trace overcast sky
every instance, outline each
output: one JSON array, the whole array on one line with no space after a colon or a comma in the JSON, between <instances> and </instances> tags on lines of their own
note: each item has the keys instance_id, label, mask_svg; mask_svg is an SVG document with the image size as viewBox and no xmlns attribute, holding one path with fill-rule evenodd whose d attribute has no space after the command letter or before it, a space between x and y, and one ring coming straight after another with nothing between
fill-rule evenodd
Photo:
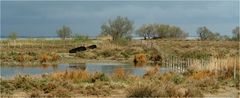
<instances>
[{"instance_id":1,"label":"overcast sky","mask_svg":"<svg viewBox=\"0 0 240 98\"><path fill-rule=\"evenodd\" d=\"M28 1L1 1L1 36L8 36L10 32L18 32L22 36L56 36L56 30L60 28L62 25L66 25L70 27L73 32L86 35L93 36L100 34L101 30L100 28L102 24L106 22L110 19L114 19L118 16L125 16L134 21L134 25L135 29L136 29L143 24L150 23L155 23L175 25L180 27L191 36L196 36L196 31L198 27L203 26L207 26L211 31L218 32L222 35L232 35L232 29L239 25L239 0L236 1L167 1L155 1L149 2L131 1L121 1L123 2L115 1L58 1L36 1L32 2Z\"/></svg>"}]
</instances>

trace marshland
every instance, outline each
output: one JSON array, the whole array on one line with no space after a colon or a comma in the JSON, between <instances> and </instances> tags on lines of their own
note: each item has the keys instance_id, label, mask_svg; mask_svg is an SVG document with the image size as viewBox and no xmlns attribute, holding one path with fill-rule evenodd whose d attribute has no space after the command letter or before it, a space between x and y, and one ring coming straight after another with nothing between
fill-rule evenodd
<instances>
[{"instance_id":1,"label":"marshland","mask_svg":"<svg viewBox=\"0 0 240 98\"><path fill-rule=\"evenodd\" d=\"M35 2L24 1L14 2L0 1L6 5L2 5L4 10L0 10L11 12L17 10L27 11L29 14L15 13L19 15L32 15L36 17L29 18L20 25L17 23L9 21L12 19L26 19L22 17L4 17L14 13L3 13L4 27L1 32L0 49L0 69L1 67L0 85L1 97L231 97L235 98L239 97L240 91L240 65L239 58L240 54L239 47L239 42L240 32L239 25L233 23L231 29L226 22L227 26L222 28L219 22L210 21L196 21L203 18L189 18L190 20L201 24L196 27L180 25L171 21L178 18L173 16L177 15L170 12L165 12L166 15L172 16L163 20L151 20L150 11L135 11L123 9L130 6L123 6L127 3L132 6L137 6L138 9L142 7L138 5L145 5L147 10L150 4L163 10L163 4L171 4L176 6L185 4L178 2L131 2L111 2L95 1L89 2L85 1L73 2L56 2L47 2L43 1ZM109 10L104 8L113 4L115 10L119 10L120 14L114 15L111 13L112 18L105 16L102 20L101 13L90 14L93 9L88 12L80 10L80 13L85 13L88 18L96 17L92 20L90 18L82 23L71 22L71 19L65 20L71 24L66 23L58 17L59 13L54 11L60 11L49 6L66 9L75 8L70 11L62 11L68 16L74 19L78 15L71 12L73 10L78 7L74 3L82 5L76 12L80 9L88 9L94 7L100 7L102 11ZM42 19L34 15L44 6L50 10L50 20L43 24L49 27L43 28L50 31L47 33L32 33L42 31L33 25L38 20L30 21L32 19ZM135 14L140 15L148 17L143 23L139 23L138 17L133 18ZM193 7L188 5L194 5L200 7L206 3L186 2L186 7ZM15 25L19 27L24 27L29 23L33 29L16 29ZM50 28L51 25L46 25L50 22L57 23L57 28ZM130 16L123 14L120 10L131 12ZM90 21L92 26L89 30L87 21ZM184 12L194 16L203 14L190 13ZM223 5L227 4L231 5L233 2L224 2ZM38 6L31 6L37 3L41 4ZM194 25L185 21L184 24ZM55 37L50 37L49 34L56 35ZM82 27L71 26L77 24ZM44 16L43 11L39 16ZM80 15L80 20L85 17ZM213 30L212 25L217 25ZM232 32L226 34L226 30ZM116 5L121 4L122 8ZM96 19L102 22L93 21ZM209 26L207 25L212 22L213 24ZM213 9L211 5L208 9ZM173 7L173 11L178 10ZM236 12L232 12L234 17ZM210 14L209 19L213 19ZM11 23L15 23L14 25L8 25ZM224 6L215 6L221 8ZM202 8L196 11L202 11ZM94 31L95 35L90 33ZM46 20L42 17L43 22ZM26 34L20 33L25 31ZM13 7L11 11L9 7ZM107 14L109 12L101 12ZM38 25L45 26L40 23ZM183 12L189 9L184 9ZM180 19L185 19L185 16ZM171 8L171 6L164 6ZM36 11L35 14L31 13Z\"/></svg>"},{"instance_id":2,"label":"marshland","mask_svg":"<svg viewBox=\"0 0 240 98\"><path fill-rule=\"evenodd\" d=\"M108 41L92 40L90 39L86 42L70 40L49 40L17 40L13 45L10 40L1 41L1 90L2 96L47 96L125 96L134 96L138 97L145 96L163 96L200 97L217 94L224 92L233 93L233 95L229 94L221 95L222 96L237 96L239 91L239 49L238 51L239 43L236 41L209 41L169 39L143 40L133 40L121 45ZM87 46L95 43L98 47L96 49L80 52L73 54L69 54L68 50L75 47L80 44ZM140 63L134 64L134 59L138 60ZM156 60L150 58L155 58L159 56L160 58ZM37 92L32 92L33 90Z\"/></svg>"}]
</instances>

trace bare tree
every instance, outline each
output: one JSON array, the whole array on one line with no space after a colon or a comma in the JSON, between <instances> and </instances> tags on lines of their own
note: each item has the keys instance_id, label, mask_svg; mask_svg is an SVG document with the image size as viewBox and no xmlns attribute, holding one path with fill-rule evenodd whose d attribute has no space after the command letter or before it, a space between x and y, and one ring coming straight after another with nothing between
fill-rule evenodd
<instances>
[{"instance_id":1,"label":"bare tree","mask_svg":"<svg viewBox=\"0 0 240 98\"><path fill-rule=\"evenodd\" d=\"M14 40L18 39L17 38L17 33L15 32L11 32L9 36L9 39Z\"/></svg>"},{"instance_id":2,"label":"bare tree","mask_svg":"<svg viewBox=\"0 0 240 98\"><path fill-rule=\"evenodd\" d=\"M140 27L137 31L137 32L139 35L144 37L145 38L150 38L148 39L153 38L183 38L187 37L187 33L184 32L180 27L167 25L168 24L144 24L144 25Z\"/></svg>"},{"instance_id":3,"label":"bare tree","mask_svg":"<svg viewBox=\"0 0 240 98\"><path fill-rule=\"evenodd\" d=\"M108 34L112 36L113 37L113 41L114 41L124 38L128 38L131 34L133 30L133 22L131 21L126 17L117 16L117 18L113 20L110 20L106 23L101 26L101 32L103 35Z\"/></svg>"},{"instance_id":4,"label":"bare tree","mask_svg":"<svg viewBox=\"0 0 240 98\"><path fill-rule=\"evenodd\" d=\"M153 35L154 33L154 29L153 25L149 24L144 24L144 25L140 27L137 31L137 34L142 37L144 37L144 39L148 39L146 38L150 39Z\"/></svg>"},{"instance_id":5,"label":"bare tree","mask_svg":"<svg viewBox=\"0 0 240 98\"><path fill-rule=\"evenodd\" d=\"M232 31L233 35L233 39L236 40L240 40L240 29L238 25L237 27L235 27Z\"/></svg>"},{"instance_id":6,"label":"bare tree","mask_svg":"<svg viewBox=\"0 0 240 98\"><path fill-rule=\"evenodd\" d=\"M220 35L219 33L214 33L207 28L208 27L202 26L204 27L199 27L197 30L197 34L198 34L201 40L218 40Z\"/></svg>"},{"instance_id":7,"label":"bare tree","mask_svg":"<svg viewBox=\"0 0 240 98\"><path fill-rule=\"evenodd\" d=\"M70 28L71 27L68 27L64 25L63 24L62 29L61 27L58 31L57 29L57 32L56 32L61 39L65 40L65 38L70 37L72 32Z\"/></svg>"}]
</instances>

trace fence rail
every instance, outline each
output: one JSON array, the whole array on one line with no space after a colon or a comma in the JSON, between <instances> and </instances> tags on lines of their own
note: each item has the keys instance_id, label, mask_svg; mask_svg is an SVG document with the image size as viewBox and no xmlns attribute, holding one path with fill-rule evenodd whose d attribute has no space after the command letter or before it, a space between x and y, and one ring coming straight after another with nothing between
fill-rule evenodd
<instances>
[{"instance_id":1,"label":"fence rail","mask_svg":"<svg viewBox=\"0 0 240 98\"><path fill-rule=\"evenodd\" d=\"M162 61L162 66L174 69L180 72L182 72L186 71L187 68L191 68L191 67L195 69L196 70L206 70L218 72L218 71L227 70L232 70L233 72L234 78L236 78L236 74L240 69L239 57L234 57L222 58L218 58L200 59L183 59L175 57L169 57L171 58L167 58L163 60Z\"/></svg>"}]
</instances>

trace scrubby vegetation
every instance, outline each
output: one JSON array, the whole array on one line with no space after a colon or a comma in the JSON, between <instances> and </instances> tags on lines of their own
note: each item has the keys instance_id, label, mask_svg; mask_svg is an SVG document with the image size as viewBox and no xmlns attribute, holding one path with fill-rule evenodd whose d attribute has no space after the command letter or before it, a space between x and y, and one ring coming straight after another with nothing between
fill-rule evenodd
<instances>
[{"instance_id":1,"label":"scrubby vegetation","mask_svg":"<svg viewBox=\"0 0 240 98\"><path fill-rule=\"evenodd\" d=\"M18 76L13 79L7 80L1 79L0 85L1 89L1 96L3 97L10 96L15 93L19 91L25 92L27 96L36 97L54 97L83 96L111 96L115 94L119 96L138 97L203 97L205 93L218 93L218 89L223 89L227 87L239 87L239 77L235 80L231 77L224 73L218 73L218 74L213 71L198 71L189 69L182 74L177 73L173 72L169 72L162 74L156 72L155 75L139 76L135 76L126 72L121 68L117 68L112 75L107 75L103 73L98 72L94 73L90 73L86 71L79 70L71 71L59 72L48 75L36 76L37 77L29 76ZM239 73L236 74L239 76Z\"/></svg>"},{"instance_id":2,"label":"scrubby vegetation","mask_svg":"<svg viewBox=\"0 0 240 98\"><path fill-rule=\"evenodd\" d=\"M124 46L106 41L97 43L98 48L94 50L90 50L85 52L78 53L72 56L77 59L99 59L122 60L128 60L132 61L134 59L134 55L142 53L146 54L148 59L152 57L152 56L156 57L160 56L163 59L172 57L172 56L184 59L184 58L197 59L221 58L223 58L238 56L239 53L238 48L238 42L232 41L194 41L180 40L176 41L172 40L143 40L141 41L132 41L128 42L128 44ZM1 50L0 54L2 63L9 62L36 62L68 62L65 60L69 58L68 54L68 50L74 47L81 46L81 45L86 46L92 44L96 41L81 42L72 40L64 40L66 41L58 40L55 41L53 40L46 41L42 40L19 40L15 44L11 44L11 41L1 41ZM66 59L63 61L60 59Z\"/></svg>"},{"instance_id":3,"label":"scrubby vegetation","mask_svg":"<svg viewBox=\"0 0 240 98\"><path fill-rule=\"evenodd\" d=\"M0 56L1 58L1 66L20 65L27 65L31 66L36 65L53 66L59 63L69 63L87 60L109 60L131 62L136 61L135 67L151 65L149 69L141 76L134 76L124 70L124 68L116 68L111 75L99 72L92 73L80 70L57 72L51 74L38 76L18 76L12 79L1 79L0 85L2 97L13 96L19 92L22 92L31 97L51 97L88 96L111 96L144 97L202 97L209 93L214 94L218 93L220 89L230 88L239 89L239 73L235 72L240 70L240 66L232 66L235 65L239 65L237 58L239 58L239 46L237 41L193 41L178 39L168 39L146 40L137 41L133 40L128 42L123 45L115 42L93 40L83 41L70 40L67 39L63 40L17 40L13 45L11 41L5 40L0 42L1 48ZM95 43L98 47L95 49L85 51L74 54L68 54L69 49L80 46L88 46ZM161 67L168 65L171 67L181 66L181 72L174 71L176 72L159 73Z\"/></svg>"}]
</instances>

